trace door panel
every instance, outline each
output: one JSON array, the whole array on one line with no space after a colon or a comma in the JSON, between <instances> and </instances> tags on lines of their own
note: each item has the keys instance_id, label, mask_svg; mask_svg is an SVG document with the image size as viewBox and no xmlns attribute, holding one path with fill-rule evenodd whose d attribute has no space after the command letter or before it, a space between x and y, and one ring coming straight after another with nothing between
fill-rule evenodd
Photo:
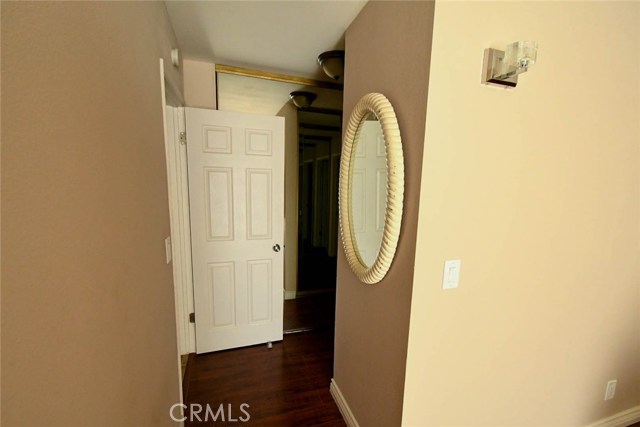
<instances>
[{"instance_id":1,"label":"door panel","mask_svg":"<svg viewBox=\"0 0 640 427\"><path fill-rule=\"evenodd\" d=\"M386 157L384 139L381 134L379 122L375 121L365 121L361 127L358 142L355 151L356 160L352 174L352 197L352 209L353 231L358 242L359 253L363 261L369 266L373 265L378 253L383 233L385 220L387 183Z\"/></svg>"},{"instance_id":2,"label":"door panel","mask_svg":"<svg viewBox=\"0 0 640 427\"><path fill-rule=\"evenodd\" d=\"M234 235L233 231L234 227L233 218L233 183L232 168L225 168L205 167L204 171L206 179L205 190L206 203L205 206L205 215L207 227L207 239L210 241L223 240L233 240Z\"/></svg>"},{"instance_id":3,"label":"door panel","mask_svg":"<svg viewBox=\"0 0 640 427\"><path fill-rule=\"evenodd\" d=\"M272 249L277 244L282 246L284 219L284 118L190 108L186 108L193 264L196 329L196 351L201 353L282 340L283 252Z\"/></svg>"}]
</instances>

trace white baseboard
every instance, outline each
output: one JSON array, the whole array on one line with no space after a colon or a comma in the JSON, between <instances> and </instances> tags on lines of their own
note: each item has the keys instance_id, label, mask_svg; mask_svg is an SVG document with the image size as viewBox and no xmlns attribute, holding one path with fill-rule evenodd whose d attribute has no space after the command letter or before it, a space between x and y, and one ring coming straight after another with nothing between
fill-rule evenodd
<instances>
[{"instance_id":1,"label":"white baseboard","mask_svg":"<svg viewBox=\"0 0 640 427\"><path fill-rule=\"evenodd\" d=\"M346 401L334 379L332 379L330 386L330 392L334 399L348 427L360 427L356 420Z\"/></svg>"},{"instance_id":2,"label":"white baseboard","mask_svg":"<svg viewBox=\"0 0 640 427\"><path fill-rule=\"evenodd\" d=\"M586 427L626 427L635 423L640 422L640 405L632 408L603 419L591 424Z\"/></svg>"},{"instance_id":3,"label":"white baseboard","mask_svg":"<svg viewBox=\"0 0 640 427\"><path fill-rule=\"evenodd\" d=\"M296 299L297 294L296 291L292 291L284 290L284 298L285 300L289 300Z\"/></svg>"},{"instance_id":4,"label":"white baseboard","mask_svg":"<svg viewBox=\"0 0 640 427\"><path fill-rule=\"evenodd\" d=\"M600 420L588 425L587 427L626 427L636 423L640 422L640 405ZM348 427L359 427L359 425L334 379L331 379L330 392L334 399Z\"/></svg>"}]
</instances>

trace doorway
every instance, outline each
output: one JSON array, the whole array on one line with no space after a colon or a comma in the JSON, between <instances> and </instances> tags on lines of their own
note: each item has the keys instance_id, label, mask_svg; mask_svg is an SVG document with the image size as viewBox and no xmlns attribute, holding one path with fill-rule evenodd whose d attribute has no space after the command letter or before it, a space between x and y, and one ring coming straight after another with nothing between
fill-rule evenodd
<instances>
[{"instance_id":1,"label":"doorway","mask_svg":"<svg viewBox=\"0 0 640 427\"><path fill-rule=\"evenodd\" d=\"M284 318L302 319L303 327L289 332L308 332L284 338L283 342L271 345L240 348L228 351L234 354L255 353L265 357L265 363L276 363L280 356L300 352L293 347L299 345L301 349L317 356L318 347L325 348L320 366L323 382L316 384L308 383L311 393L323 393L327 395L321 412L332 412L339 415L328 394L327 381L332 377L333 353L332 348L335 317L335 261L338 241L337 206L338 171L340 154L342 92L324 88L334 94L331 107L298 110L289 103L287 90L276 103L272 102L277 96L277 90L268 89L247 77L245 82L234 79L235 88L250 89L246 96L253 98L250 103L237 96L223 98L218 85L218 110L234 111L225 100L235 102L239 112L247 112L247 106L263 109L253 114L283 115L288 123L293 124L293 144L286 147L289 151L288 165L294 172L292 181L294 191L287 193L295 204L293 214L285 215L288 229L295 230L293 245L285 240L286 248L296 261L294 298L285 302ZM189 322L194 305L192 284L188 273L192 270L186 265L191 263L190 220L186 182L179 179L187 169L186 154L189 135L182 135L185 129L181 114L182 108L173 110L167 106L168 167L170 183L170 204L174 214L172 220L172 235L174 239L174 271L176 286L176 313L178 321L181 354L190 354L182 372L185 404L199 401L195 385L201 382L210 384L209 380L197 374L197 366L209 358L228 352L218 352L195 356L194 324ZM307 165L303 177L306 208L304 254L312 254L303 260L303 266L298 263L298 244L301 240L298 234L298 205L303 203L298 183L299 175L303 164ZM302 277L311 272L326 271L325 280L305 283L297 296L297 269L302 270ZM284 374L295 378L300 377L299 370L306 367L294 365ZM267 94L260 102L254 94L261 91ZM319 254L320 263L314 264L314 254ZM332 416L339 425L343 425L342 420ZM287 390L274 389L276 394ZM318 375L307 372L313 379Z\"/></svg>"},{"instance_id":2,"label":"doorway","mask_svg":"<svg viewBox=\"0 0 640 427\"><path fill-rule=\"evenodd\" d=\"M298 227L297 272L297 285L296 300L285 301L285 332L332 328L335 320L335 300L338 230L338 180L341 146L341 111L321 108L299 109L298 114Z\"/></svg>"},{"instance_id":3,"label":"doorway","mask_svg":"<svg viewBox=\"0 0 640 427\"><path fill-rule=\"evenodd\" d=\"M331 137L317 137L313 139L301 137L300 149L299 178L299 221L298 244L298 297L309 293L335 290L336 260L336 239L330 239L331 233L337 233L335 226L337 219L331 218L333 205L337 203L337 179L332 179L335 172L332 167L330 148L332 144Z\"/></svg>"},{"instance_id":4,"label":"doorway","mask_svg":"<svg viewBox=\"0 0 640 427\"><path fill-rule=\"evenodd\" d=\"M284 292L284 331L303 330L319 325L333 325L335 309L336 267L338 235L338 175L341 149L342 105L342 86L337 83L309 81L300 82L299 78L283 76L283 80L273 81L273 72L263 77L260 71L253 71L216 64L217 100L219 110L284 116L285 120L285 214L286 224L284 252L285 273ZM316 95L312 106L297 108L290 100L290 93L301 90L311 92Z\"/></svg>"},{"instance_id":5,"label":"doorway","mask_svg":"<svg viewBox=\"0 0 640 427\"><path fill-rule=\"evenodd\" d=\"M244 69L239 75L233 67L216 66L216 93L217 109L223 111L285 117L285 233L282 242L285 269L283 299L296 301L300 304L285 304L285 312L290 305L302 307L298 312L309 312L303 307L309 306L322 311L321 324L333 324L335 309L335 282L338 233L338 211L337 196L342 116L342 86L328 82L318 82L321 86L313 86L314 81L303 82L273 81L273 73L269 74L269 79L261 78L259 70L255 75L248 75L250 70ZM189 323L194 304L192 290L188 296L188 302L177 316L183 330L190 336L181 347L181 354L194 352L196 346L193 337L193 323ZM302 89L317 92L317 99L313 107L297 109L289 99L290 92ZM188 212L183 217L188 220L181 224L188 238L190 226ZM323 295L322 303L312 303L308 298L322 298L318 295ZM185 292L178 292L177 300L184 299ZM183 239L174 245L188 246ZM174 132L176 141L183 136L178 132ZM181 199L189 201L185 191ZM302 327L314 326L305 321ZM191 285L188 276L183 282ZM300 211L304 211L304 218L300 217ZM191 255L189 247L185 255ZM184 144L180 150L186 151Z\"/></svg>"}]
</instances>

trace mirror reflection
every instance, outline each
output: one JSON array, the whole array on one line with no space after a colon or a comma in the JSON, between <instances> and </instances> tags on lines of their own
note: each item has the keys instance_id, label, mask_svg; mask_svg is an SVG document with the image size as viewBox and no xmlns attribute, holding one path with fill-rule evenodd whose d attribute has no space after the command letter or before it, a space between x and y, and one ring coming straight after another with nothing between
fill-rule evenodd
<instances>
[{"instance_id":1,"label":"mirror reflection","mask_svg":"<svg viewBox=\"0 0 640 427\"><path fill-rule=\"evenodd\" d=\"M351 209L354 245L357 249L361 262L368 268L373 265L377 257L381 244L385 223L387 187L387 168L384 137L382 129L376 115L371 113L361 122L354 148L354 155L352 167L351 198Z\"/></svg>"}]
</instances>

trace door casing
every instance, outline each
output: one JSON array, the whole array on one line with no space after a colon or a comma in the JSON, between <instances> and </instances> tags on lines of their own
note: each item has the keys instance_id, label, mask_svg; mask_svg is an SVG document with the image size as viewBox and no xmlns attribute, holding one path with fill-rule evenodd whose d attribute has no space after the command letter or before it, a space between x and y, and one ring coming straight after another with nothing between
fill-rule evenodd
<instances>
[{"instance_id":1,"label":"door casing","mask_svg":"<svg viewBox=\"0 0 640 427\"><path fill-rule=\"evenodd\" d=\"M166 139L167 173L169 188L169 206L171 221L172 247L177 330L179 350L181 355L195 352L196 348L195 333L195 324L190 322L190 314L194 312L191 242L190 232L191 228L190 221L188 190L187 161L186 145L183 137L185 130L185 117L184 108L167 106L165 111L166 121Z\"/></svg>"}]
</instances>

